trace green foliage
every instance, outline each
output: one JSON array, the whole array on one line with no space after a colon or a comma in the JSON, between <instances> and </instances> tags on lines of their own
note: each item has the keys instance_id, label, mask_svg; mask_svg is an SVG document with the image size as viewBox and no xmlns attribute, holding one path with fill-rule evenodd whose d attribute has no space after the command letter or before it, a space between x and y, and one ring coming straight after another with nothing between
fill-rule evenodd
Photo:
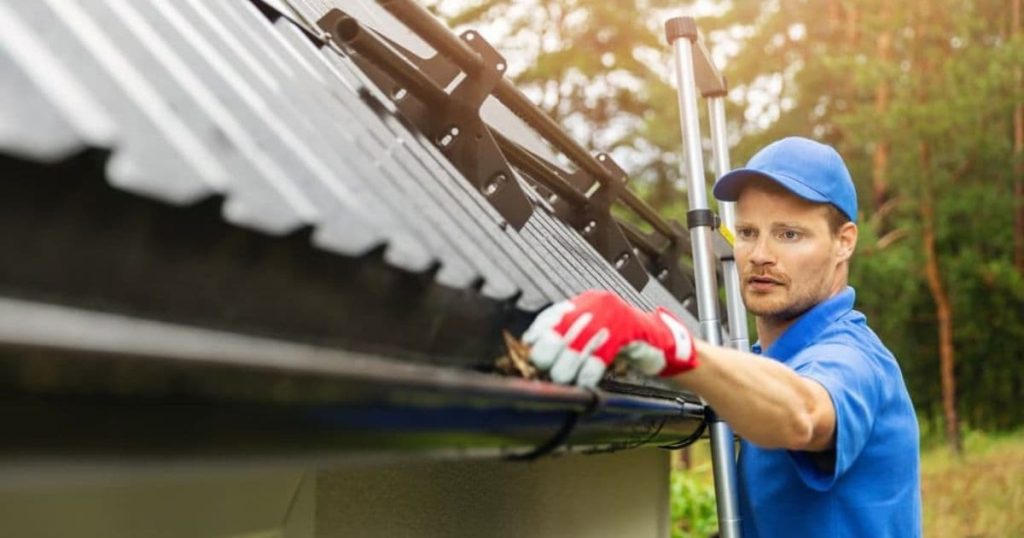
<instances>
[{"instance_id":1,"label":"green foliage","mask_svg":"<svg viewBox=\"0 0 1024 538\"><path fill-rule=\"evenodd\" d=\"M941 418L935 300L923 280L922 205L934 201L936 247L942 282L951 300L960 416L974 427L1007 429L1024 422L1024 411L1012 401L1022 388L1024 297L1020 293L1022 276L1013 266L1011 174L1013 167L1010 120L1013 105L1024 98L1012 75L1012 58L1020 59L1020 45L1009 46L998 22L1004 14L995 5L911 2L897 5L887 17L865 27L863 39L885 34L892 38L893 57L885 61L873 54L874 39L860 51L861 62L835 61L852 72L860 102L832 118L842 136L837 142L854 169L860 169L861 200L869 223L862 226L861 251L851 279L860 292L859 305L871 318L873 326L899 358L917 409L926 423ZM888 194L893 210L883 216L864 193L870 193L870 150L882 139L891 143ZM875 110L872 89L885 82L893 93L887 111ZM880 235L904 233L900 242L883 247ZM931 166L925 171L920 149L926 145Z\"/></svg>"},{"instance_id":2,"label":"green foliage","mask_svg":"<svg viewBox=\"0 0 1024 538\"><path fill-rule=\"evenodd\" d=\"M716 507L713 487L706 479L702 480L699 476L699 471L693 470L673 470L670 477L670 503L673 538L702 538L710 536L717 531L717 524Z\"/></svg>"}]
</instances>

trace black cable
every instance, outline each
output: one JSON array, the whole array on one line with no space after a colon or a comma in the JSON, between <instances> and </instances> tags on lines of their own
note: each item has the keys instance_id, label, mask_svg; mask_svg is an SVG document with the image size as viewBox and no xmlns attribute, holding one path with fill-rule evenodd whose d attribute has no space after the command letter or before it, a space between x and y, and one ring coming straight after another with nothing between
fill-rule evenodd
<instances>
[{"instance_id":1,"label":"black cable","mask_svg":"<svg viewBox=\"0 0 1024 538\"><path fill-rule=\"evenodd\" d=\"M695 431L685 438L670 444L660 446L659 448L670 450L682 449L691 445L701 438L706 431L708 423L713 417L708 415L709 408L705 407L703 415L698 427ZM689 403L679 397L675 400L685 407Z\"/></svg>"},{"instance_id":2,"label":"black cable","mask_svg":"<svg viewBox=\"0 0 1024 538\"><path fill-rule=\"evenodd\" d=\"M633 442L613 443L605 447L599 447L585 450L581 453L588 455L610 453L636 448L643 446L659 435L663 427L667 421L669 417L663 417L656 428L645 439Z\"/></svg>"},{"instance_id":3,"label":"black cable","mask_svg":"<svg viewBox=\"0 0 1024 538\"><path fill-rule=\"evenodd\" d=\"M572 412L556 433L548 440L523 454L511 454L505 457L510 461L532 461L551 453L568 440L581 418L595 414L605 407L605 398L596 388L584 387L591 395L591 399L584 411Z\"/></svg>"},{"instance_id":4,"label":"black cable","mask_svg":"<svg viewBox=\"0 0 1024 538\"><path fill-rule=\"evenodd\" d=\"M697 428L690 436L671 444L659 446L659 448L670 450L681 449L691 445L702 437L707 427L707 422L702 420Z\"/></svg>"}]
</instances>

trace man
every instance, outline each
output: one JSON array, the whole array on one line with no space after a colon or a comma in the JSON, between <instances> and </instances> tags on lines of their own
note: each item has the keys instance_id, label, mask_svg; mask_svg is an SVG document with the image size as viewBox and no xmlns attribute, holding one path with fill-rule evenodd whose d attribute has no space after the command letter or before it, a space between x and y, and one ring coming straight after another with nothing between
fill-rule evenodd
<instances>
[{"instance_id":1,"label":"man","mask_svg":"<svg viewBox=\"0 0 1024 538\"><path fill-rule=\"evenodd\" d=\"M735 257L740 271L743 300L755 319L759 340L751 354L696 341L677 318L663 309L650 313L640 312L609 292L591 291L542 311L525 335L533 362L559 383L595 384L614 359L626 360L645 373L671 376L682 386L702 396L743 439L739 457L740 504L744 537L911 537L920 535L918 424L897 362L854 308L854 290L847 285L849 263L858 239L856 191L844 162L835 149L804 138L786 138L763 148L747 165L720 178L712 191L719 200L736 201Z\"/></svg>"}]
</instances>

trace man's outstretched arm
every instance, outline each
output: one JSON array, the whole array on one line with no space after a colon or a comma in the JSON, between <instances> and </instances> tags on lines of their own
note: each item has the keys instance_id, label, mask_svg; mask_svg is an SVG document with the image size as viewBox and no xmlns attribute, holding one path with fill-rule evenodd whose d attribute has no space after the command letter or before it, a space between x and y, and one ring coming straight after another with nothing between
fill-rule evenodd
<instances>
[{"instance_id":1,"label":"man's outstretched arm","mask_svg":"<svg viewBox=\"0 0 1024 538\"><path fill-rule=\"evenodd\" d=\"M755 355L696 341L680 320L667 311L641 312L610 292L592 291L551 307L540 314L523 336L531 348L531 359L541 370L550 371L553 382L593 386L599 381L607 366L616 360L625 360L642 373L674 378L680 385L702 396L740 436L762 447L809 451L827 450L833 446L836 420L834 406L828 393L822 385L777 362Z\"/></svg>"},{"instance_id":2,"label":"man's outstretched arm","mask_svg":"<svg viewBox=\"0 0 1024 538\"><path fill-rule=\"evenodd\" d=\"M783 364L754 354L712 345L698 340L695 345L700 367L672 377L681 386L702 396L714 409L741 437L761 447L808 451L824 451L833 447L836 420L835 411L830 395L822 385L811 379L802 376Z\"/></svg>"}]
</instances>

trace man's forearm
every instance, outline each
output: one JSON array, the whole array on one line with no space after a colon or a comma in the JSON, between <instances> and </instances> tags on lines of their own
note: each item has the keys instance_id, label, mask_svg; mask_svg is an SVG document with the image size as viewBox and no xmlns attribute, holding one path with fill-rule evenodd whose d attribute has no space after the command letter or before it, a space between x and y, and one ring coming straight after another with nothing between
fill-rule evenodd
<instances>
[{"instance_id":1,"label":"man's forearm","mask_svg":"<svg viewBox=\"0 0 1024 538\"><path fill-rule=\"evenodd\" d=\"M824 450L830 446L834 427L834 414L829 397L824 388L814 382L804 378L780 363L752 354L698 342L697 349L700 365L697 369L673 377L680 385L701 395L738 434L753 443L766 448L785 448L799 450Z\"/></svg>"}]
</instances>

